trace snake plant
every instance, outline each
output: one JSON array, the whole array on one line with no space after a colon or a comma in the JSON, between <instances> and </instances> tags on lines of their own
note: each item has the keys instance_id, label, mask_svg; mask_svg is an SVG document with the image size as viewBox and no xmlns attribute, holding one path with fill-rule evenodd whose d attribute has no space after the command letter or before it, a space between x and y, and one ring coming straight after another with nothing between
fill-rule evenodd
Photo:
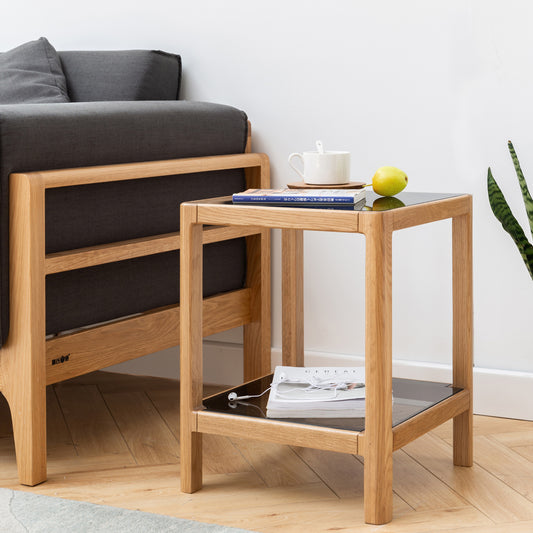
<instances>
[{"instance_id":1,"label":"snake plant","mask_svg":"<svg viewBox=\"0 0 533 533\"><path fill-rule=\"evenodd\" d=\"M489 200L493 213L513 239L521 255L531 277L533 280L533 246L529 241L524 231L513 214L501 190L493 176L489 166L487 183ZM512 143L509 141L508 146L518 179L526 211L529 221L530 231L533 237L533 202L525 179Z\"/></svg>"}]
</instances>

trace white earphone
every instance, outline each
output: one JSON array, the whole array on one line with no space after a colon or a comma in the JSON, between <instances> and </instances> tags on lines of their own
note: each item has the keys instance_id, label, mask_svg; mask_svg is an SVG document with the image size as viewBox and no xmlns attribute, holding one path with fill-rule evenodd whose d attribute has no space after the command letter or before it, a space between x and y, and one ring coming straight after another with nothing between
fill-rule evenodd
<instances>
[{"instance_id":1,"label":"white earphone","mask_svg":"<svg viewBox=\"0 0 533 533\"><path fill-rule=\"evenodd\" d=\"M230 393L229 392L228 399L230 401L243 400L252 398L257 396L246 395L244 396L239 396L234 392Z\"/></svg>"},{"instance_id":2,"label":"white earphone","mask_svg":"<svg viewBox=\"0 0 533 533\"><path fill-rule=\"evenodd\" d=\"M262 396L267 392L269 391L271 387L270 387L264 391L260 394L256 395L250 395L238 396L237 393L233 392L229 393L228 396L228 401L232 402L240 400L244 400L253 398L257 398Z\"/></svg>"}]
</instances>

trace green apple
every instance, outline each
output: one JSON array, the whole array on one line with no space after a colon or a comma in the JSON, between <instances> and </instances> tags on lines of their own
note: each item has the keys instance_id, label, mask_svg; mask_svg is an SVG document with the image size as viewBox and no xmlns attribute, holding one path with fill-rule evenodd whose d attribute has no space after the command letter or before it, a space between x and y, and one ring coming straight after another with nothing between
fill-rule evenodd
<instances>
[{"instance_id":1,"label":"green apple","mask_svg":"<svg viewBox=\"0 0 533 533\"><path fill-rule=\"evenodd\" d=\"M378 169L372 179L372 186L375 193L384 196L394 196L403 190L406 186L408 182L408 177L403 171L395 167L389 166L383 166Z\"/></svg>"}]
</instances>

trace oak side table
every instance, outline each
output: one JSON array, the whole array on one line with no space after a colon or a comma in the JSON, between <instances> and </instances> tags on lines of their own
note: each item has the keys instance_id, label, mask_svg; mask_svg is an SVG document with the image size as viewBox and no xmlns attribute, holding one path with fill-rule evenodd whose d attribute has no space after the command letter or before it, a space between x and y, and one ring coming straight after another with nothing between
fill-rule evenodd
<instances>
[{"instance_id":1,"label":"oak side table","mask_svg":"<svg viewBox=\"0 0 533 533\"><path fill-rule=\"evenodd\" d=\"M249 438L360 455L364 457L364 504L365 522L382 525L392 519L392 469L393 452L453 417L453 461L455 465L471 466L473 462L472 364L473 326L472 293L472 198L468 194L403 193L397 196L403 206L382 211L371 211L376 195L368 193L366 205L353 210L321 209L256 205L233 205L229 197L181 204L181 475L181 490L190 494L202 487L202 432ZM228 402L228 392L234 391L239 395L258 394L270 386L272 375L263 376L206 399L202 397L202 225L211 225L246 228L246 232L264 232L266 228L279 228L282 234L282 343L283 365L303 366L303 230L362 233L366 237L365 304L366 417L361 419L268 419L264 414L268 395L244 402ZM453 314L453 385L392 378L392 278L392 233L400 229L452 218Z\"/></svg>"}]
</instances>

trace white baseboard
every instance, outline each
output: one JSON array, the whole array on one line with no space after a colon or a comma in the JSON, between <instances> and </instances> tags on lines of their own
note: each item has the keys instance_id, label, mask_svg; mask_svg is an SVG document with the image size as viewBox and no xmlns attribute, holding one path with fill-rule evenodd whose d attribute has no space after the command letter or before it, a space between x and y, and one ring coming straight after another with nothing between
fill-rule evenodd
<instances>
[{"instance_id":1,"label":"white baseboard","mask_svg":"<svg viewBox=\"0 0 533 533\"><path fill-rule=\"evenodd\" d=\"M533 402L531 398L533 387L533 373L504 370L497 370L474 367L474 414L509 418L533 420ZM234 385L242 383L242 345L231 343L207 341L204 344L204 382ZM106 370L118 372L170 378L179 378L179 357L177 347L131 361L110 367ZM447 365L403 360L393 360L393 376L407 378L450 383L452 379L451 365ZM314 352L305 352L305 362L306 366L356 366L364 364L364 357ZM272 369L281 363L281 350L274 348L272 352Z\"/></svg>"},{"instance_id":2,"label":"white baseboard","mask_svg":"<svg viewBox=\"0 0 533 533\"><path fill-rule=\"evenodd\" d=\"M216 384L237 385L243 382L242 362L243 354L242 344L220 342L204 341L204 369L203 378L205 383ZM174 347L165 350L106 368L106 371L136 375L143 375L173 379L179 379L179 347Z\"/></svg>"}]
</instances>

